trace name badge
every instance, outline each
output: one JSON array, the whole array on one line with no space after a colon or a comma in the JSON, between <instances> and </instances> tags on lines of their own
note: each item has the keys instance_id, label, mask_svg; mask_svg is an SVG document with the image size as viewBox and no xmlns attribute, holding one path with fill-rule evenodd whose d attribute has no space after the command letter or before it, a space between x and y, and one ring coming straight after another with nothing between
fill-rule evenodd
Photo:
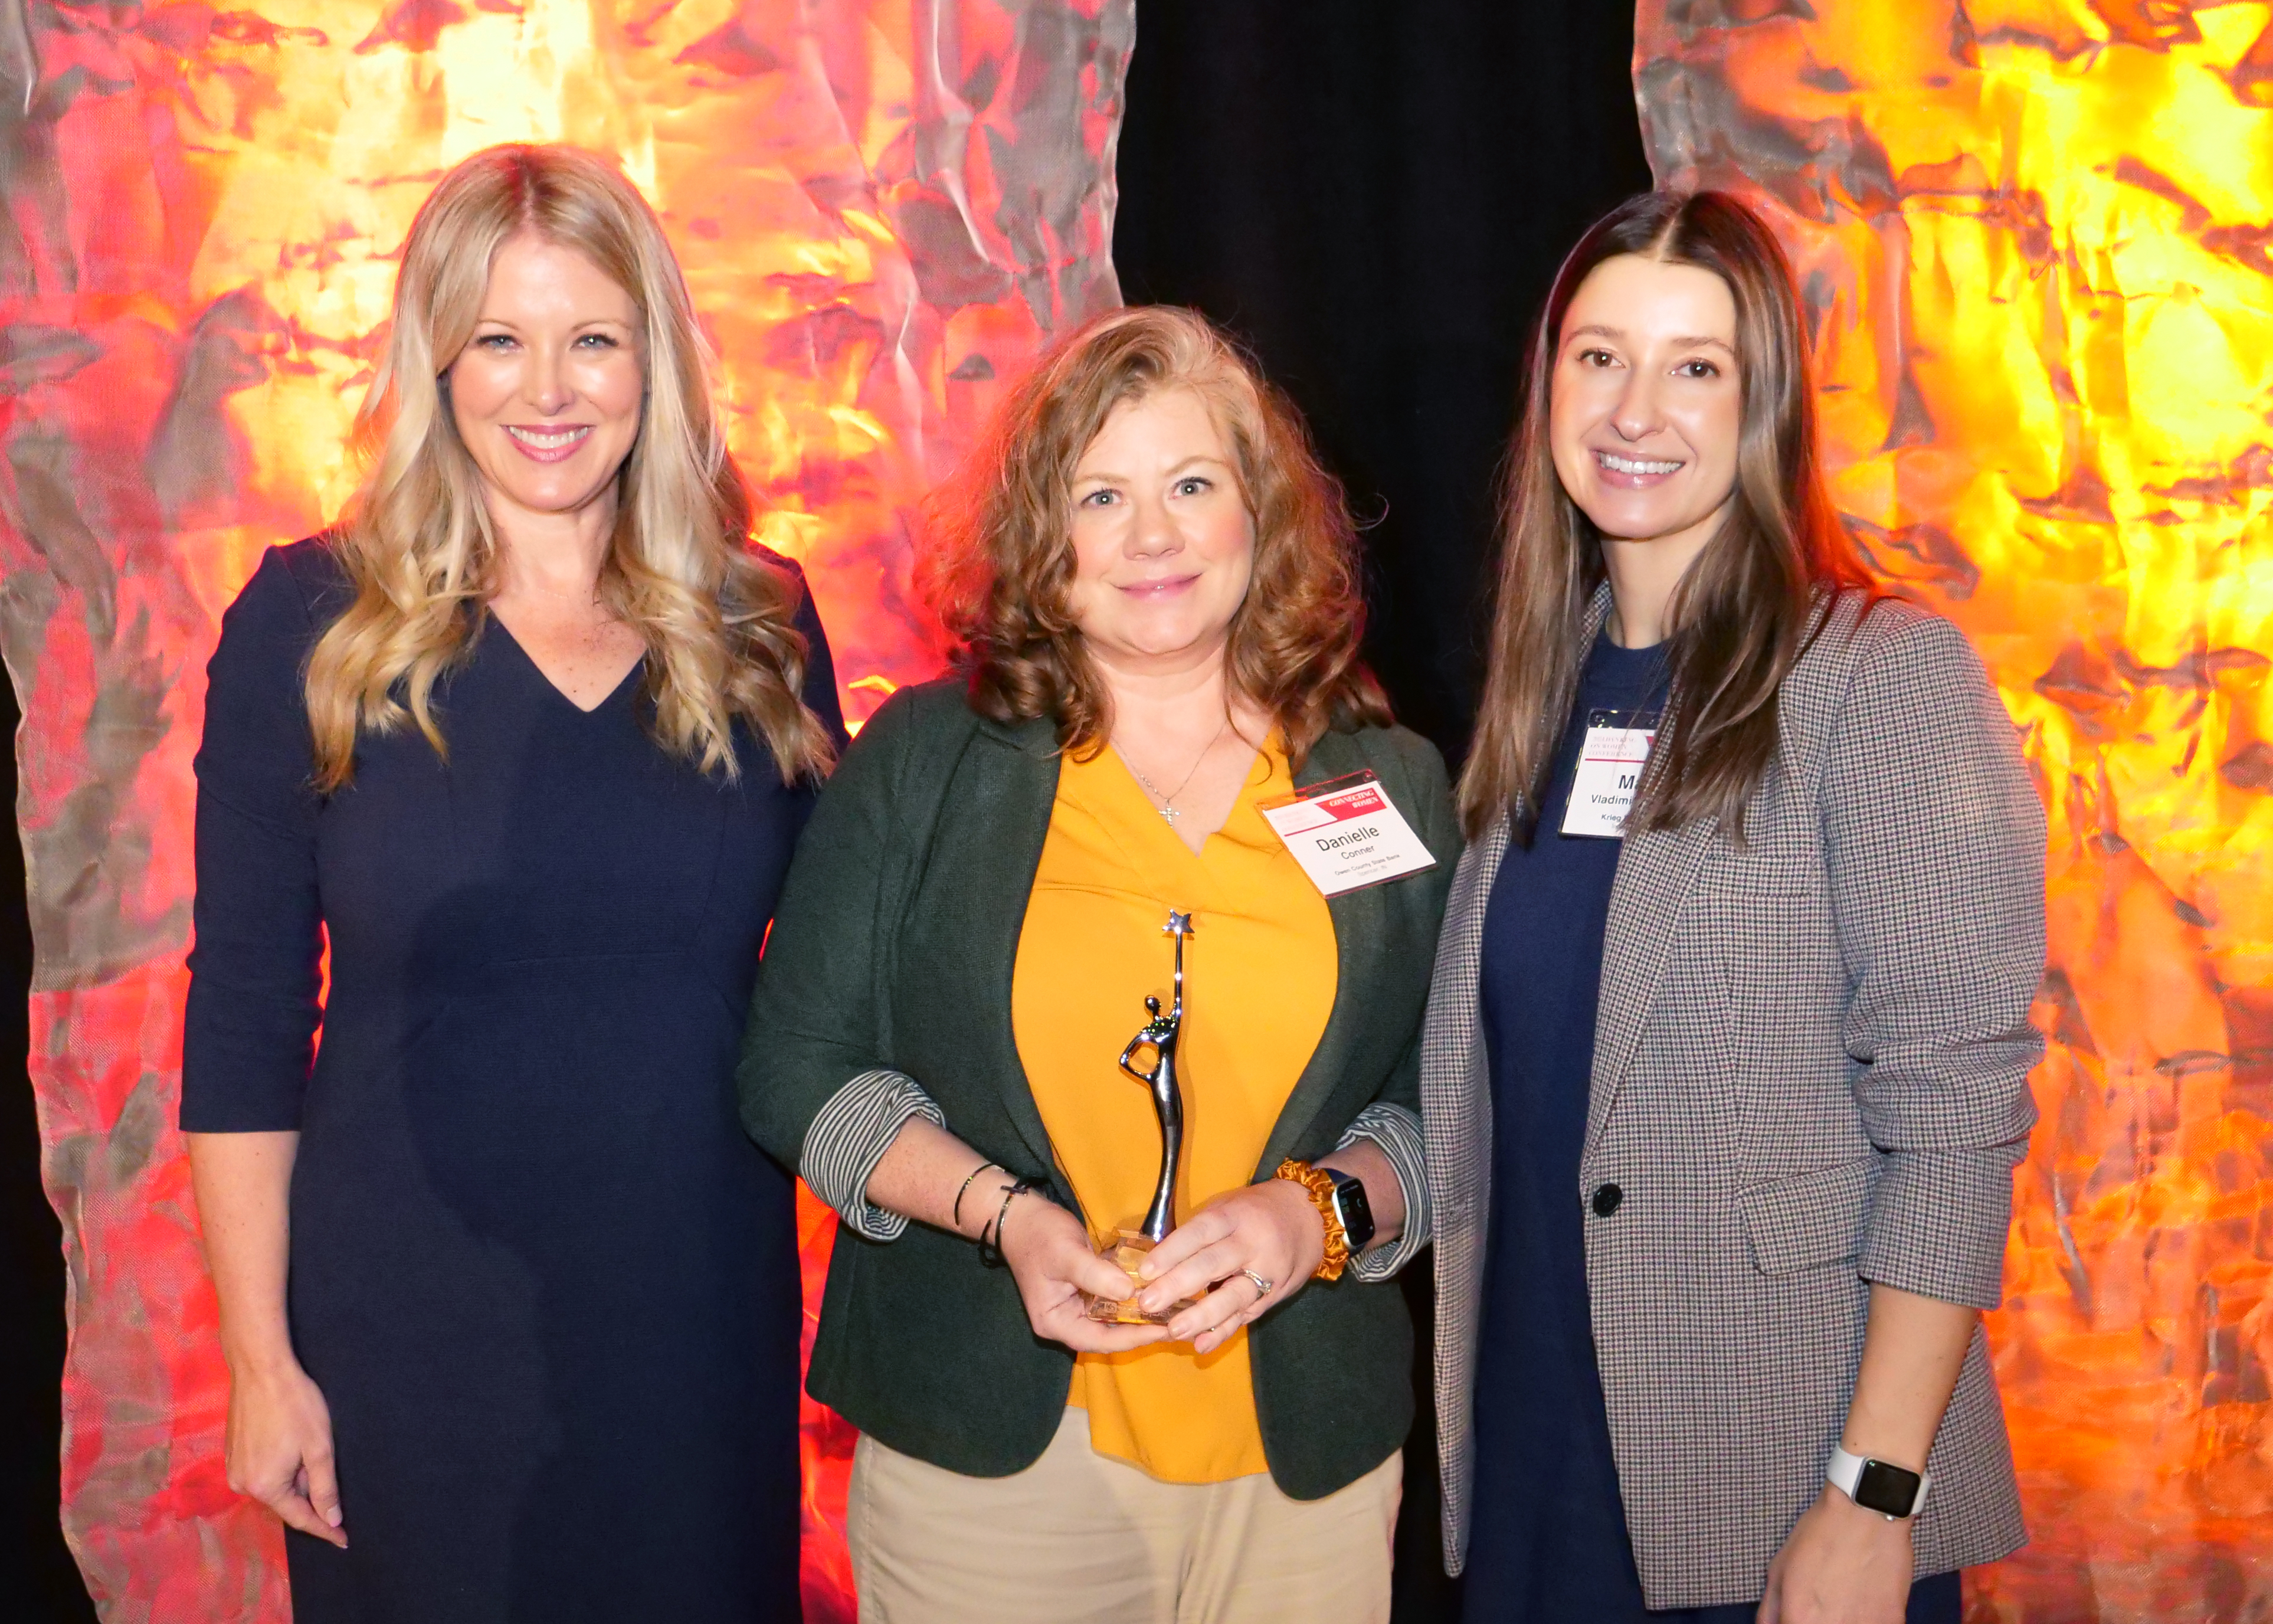
<instances>
[{"instance_id":1,"label":"name badge","mask_svg":"<svg viewBox=\"0 0 2273 1624\"><path fill-rule=\"evenodd\" d=\"M1563 835L1589 838L1620 838L1653 745L1659 719L1656 715L1598 710L1590 713L1576 773L1561 827Z\"/></svg>"},{"instance_id":2,"label":"name badge","mask_svg":"<svg viewBox=\"0 0 2273 1624\"><path fill-rule=\"evenodd\" d=\"M1261 808L1262 814L1314 883L1329 898L1432 868L1437 860L1389 799L1374 773L1369 771L1315 786L1294 796Z\"/></svg>"}]
</instances>

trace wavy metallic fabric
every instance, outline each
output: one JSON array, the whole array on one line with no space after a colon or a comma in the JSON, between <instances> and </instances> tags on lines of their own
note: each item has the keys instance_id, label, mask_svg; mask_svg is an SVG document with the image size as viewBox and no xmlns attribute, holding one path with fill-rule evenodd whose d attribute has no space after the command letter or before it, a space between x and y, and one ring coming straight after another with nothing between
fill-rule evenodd
<instances>
[{"instance_id":1,"label":"wavy metallic fabric","mask_svg":"<svg viewBox=\"0 0 2273 1624\"><path fill-rule=\"evenodd\" d=\"M1820 395L1838 500L1880 568L1969 633L2021 731L2050 812L2051 965L2035 1012L2052 1044L2033 1085L2044 1116L2019 1181L2004 1308L1990 1322L2035 1544L1971 1584L1968 1617L2033 1624L2258 1618L2273 1613L2273 712L2268 700L2273 641L2273 26L2265 4L2143 4L2133 0L1901 0L1901 4L1641 0L1635 68L1647 144L1662 184L1730 187L1766 206L1794 257L1819 342Z\"/></svg>"},{"instance_id":2,"label":"wavy metallic fabric","mask_svg":"<svg viewBox=\"0 0 2273 1624\"><path fill-rule=\"evenodd\" d=\"M276 1620L288 1615L276 1523L226 1489L219 1452L226 1387L174 1114L191 868L191 761L216 619L266 545L319 529L354 483L341 447L372 367L400 244L416 204L452 162L499 139L569 139L615 154L660 208L724 361L733 448L767 501L764 539L802 559L821 602L853 718L934 665L906 598L908 514L1008 378L1051 332L1118 299L1109 257L1114 154L1134 0L255 0L257 9L0 0L0 643L25 707L20 808L37 951L31 1047L49 1192L64 1221L72 1300L64 1523L110 1624ZM847 1617L850 1585L837 1527L851 1440L841 1423L807 1409L807 1616ZM808 1204L804 1237L810 1285L828 1252L826 1212Z\"/></svg>"}]
</instances>

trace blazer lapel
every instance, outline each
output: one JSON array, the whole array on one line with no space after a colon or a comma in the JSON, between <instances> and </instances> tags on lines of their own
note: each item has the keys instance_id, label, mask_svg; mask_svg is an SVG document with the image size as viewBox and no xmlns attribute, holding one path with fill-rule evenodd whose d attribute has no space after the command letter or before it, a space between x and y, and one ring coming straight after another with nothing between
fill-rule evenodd
<instances>
[{"instance_id":1,"label":"blazer lapel","mask_svg":"<svg viewBox=\"0 0 2273 1624\"><path fill-rule=\"evenodd\" d=\"M1699 819L1676 831L1654 831L1628 838L1622 853L1608 916L1585 1153L1591 1156L1605 1127L1663 976L1681 913L1719 831L1718 819ZM1597 594L1592 621L1597 627L1608 606L1607 584ZM1786 680L1804 680L1808 666L1804 661ZM1771 764L1770 778L1781 769ZM1664 726L1675 725L1670 712Z\"/></svg>"},{"instance_id":2,"label":"blazer lapel","mask_svg":"<svg viewBox=\"0 0 2273 1624\"><path fill-rule=\"evenodd\" d=\"M1270 1135L1257 1176L1259 1179L1275 1169L1305 1132L1341 1077L1354 1029L1363 1019L1363 1007L1383 952L1390 947L1394 933L1387 896L1393 887L1376 885L1326 899L1336 937L1338 978L1335 1000L1325 1027ZM1329 732L1321 738L1294 782L1301 789L1365 769L1369 763L1348 736Z\"/></svg>"},{"instance_id":3,"label":"blazer lapel","mask_svg":"<svg viewBox=\"0 0 2273 1624\"><path fill-rule=\"evenodd\" d=\"M1503 813L1463 853L1448 898L1426 1012L1420 1080L1422 1120L1428 1135L1431 1189L1436 1193L1440 1268L1452 1248L1446 1245L1447 1235L1468 1236L1480 1248L1489 1192L1492 1107L1481 1025L1480 990L1481 946L1489 898L1510 839L1510 819Z\"/></svg>"},{"instance_id":4,"label":"blazer lapel","mask_svg":"<svg viewBox=\"0 0 2273 1624\"><path fill-rule=\"evenodd\" d=\"M1628 837L1624 842L1607 916L1583 1166L1601 1139L1665 972L1681 914L1718 831L1717 818L1696 819L1677 831L1654 831ZM1592 620L1598 626L1610 605L1607 582L1597 593ZM1675 695L1659 732L1677 725L1679 696Z\"/></svg>"},{"instance_id":5,"label":"blazer lapel","mask_svg":"<svg viewBox=\"0 0 2273 1624\"><path fill-rule=\"evenodd\" d=\"M980 905L973 910L970 962L975 968L984 1007L996 1012L996 1066L1004 1107L1034 1160L1033 1165L1052 1169L1060 1190L1070 1199L1072 1189L1058 1162L1019 1054L1013 1023L1013 984L1019 939L1054 805L1061 761L1052 722L1043 719L1016 725L982 720L978 733L990 757L984 769L994 779L994 817L986 838L973 846L973 858L985 870L973 876ZM1013 906L987 906L989 898L1016 898Z\"/></svg>"},{"instance_id":6,"label":"blazer lapel","mask_svg":"<svg viewBox=\"0 0 2273 1624\"><path fill-rule=\"evenodd\" d=\"M1591 1155L1602 1136L1665 973L1683 909L1719 830L1716 819L1699 819L1673 831L1654 831L1627 838L1620 860L1608 914L1590 1088L1586 1155Z\"/></svg>"},{"instance_id":7,"label":"blazer lapel","mask_svg":"<svg viewBox=\"0 0 2273 1624\"><path fill-rule=\"evenodd\" d=\"M1435 1225L1434 1267L1437 1311L1434 1372L1447 1551L1458 1560L1466 1553L1467 1503L1474 1482L1473 1403L1482 1321L1482 1285L1491 1192L1493 1109L1479 1002L1481 945L1489 901L1510 839L1509 817L1504 813L1462 853L1448 898L1424 1019L1419 1091Z\"/></svg>"},{"instance_id":8,"label":"blazer lapel","mask_svg":"<svg viewBox=\"0 0 2273 1624\"><path fill-rule=\"evenodd\" d=\"M1654 831L1628 837L1624 843L1608 912L1584 1156L1591 1156L1603 1132L1662 979L1681 912L1717 832L1717 822L1707 818L1672 831ZM1592 648L1613 605L1608 581L1599 583L1588 605L1579 643L1580 658Z\"/></svg>"}]
</instances>

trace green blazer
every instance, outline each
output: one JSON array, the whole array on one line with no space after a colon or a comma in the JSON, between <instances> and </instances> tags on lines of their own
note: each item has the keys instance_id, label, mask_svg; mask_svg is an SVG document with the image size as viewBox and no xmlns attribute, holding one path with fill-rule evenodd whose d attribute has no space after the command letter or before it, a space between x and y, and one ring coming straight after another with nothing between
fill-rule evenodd
<instances>
[{"instance_id":1,"label":"green blazer","mask_svg":"<svg viewBox=\"0 0 2273 1624\"><path fill-rule=\"evenodd\" d=\"M743 1120L754 1139L794 1167L816 1115L848 1082L879 1069L905 1074L942 1108L949 1130L1014 1174L1046 1183L1059 1202L1077 1212L1015 1048L1011 1011L1014 958L1055 797L1060 761L1050 722L999 726L971 710L959 683L944 680L899 692L871 718L836 770L800 840L766 948L738 1072ZM945 1231L914 1223L888 1244L839 1228L807 1383L814 1396L891 1448L968 1476L1004 1477L1032 1464L1053 1438L1068 1399L1073 1353L1033 1334L1009 1272L983 1267L975 1245ZM1339 985L1329 1022L1272 1134L1254 1176L1266 1178L1283 1158L1327 1155L1361 1109L1384 1099L1417 1109L1419 1035L1444 901L1460 846L1442 761L1431 745L1400 727L1325 735L1295 779L1305 786L1370 768L1439 861L1435 869L1329 901L1339 946ZM1292 1497L1316 1500L1352 1482L1400 1447L1412 1418L1411 1326L1397 1284L1317 1282L1250 1327L1251 1365L1262 1435L1275 1482Z\"/></svg>"}]
</instances>

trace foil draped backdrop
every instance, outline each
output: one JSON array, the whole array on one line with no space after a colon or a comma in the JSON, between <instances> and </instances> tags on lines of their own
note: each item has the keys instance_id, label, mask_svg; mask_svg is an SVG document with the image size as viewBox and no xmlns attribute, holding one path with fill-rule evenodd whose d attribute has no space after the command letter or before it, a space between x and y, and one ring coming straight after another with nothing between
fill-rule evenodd
<instances>
[{"instance_id":1,"label":"foil draped backdrop","mask_svg":"<svg viewBox=\"0 0 2273 1624\"><path fill-rule=\"evenodd\" d=\"M906 598L908 513L1000 389L1049 333L1119 300L1110 262L1113 166L1134 0L251 0L251 5L0 0L0 649L24 707L19 805L36 948L30 1051L49 1192L64 1221L73 1323L64 1391L64 1525L107 1624L217 1624L289 1617L276 1522L228 1490L219 1455L227 1389L175 1113L190 897L193 757L217 619L267 545L319 530L354 483L341 446L373 365L400 247L415 207L450 163L500 139L567 139L616 155L660 210L723 363L732 447L766 504L761 535L809 571L855 719L937 660ZM807 1617L850 1619L841 1518L849 1430L806 1403ZM829 1251L829 1214L807 1198L800 1210L811 1304Z\"/></svg>"},{"instance_id":2,"label":"foil draped backdrop","mask_svg":"<svg viewBox=\"0 0 2273 1624\"><path fill-rule=\"evenodd\" d=\"M2273 1619L2273 7L2110 0L1941 0L1812 4L1806 0L1641 0L1635 68L1646 139L1661 184L1731 188L1767 207L1794 258L1819 342L1819 395L1840 503L1880 570L1967 629L2019 726L2051 815L2049 966L2035 1014L2052 1042L2033 1084L2043 1117L2017 1182L2004 1309L1990 1322L2034 1544L1970 1584L1968 1618L2048 1624Z\"/></svg>"},{"instance_id":3,"label":"foil draped backdrop","mask_svg":"<svg viewBox=\"0 0 2273 1624\"><path fill-rule=\"evenodd\" d=\"M0 0L0 649L24 707L19 805L36 946L31 1068L73 1295L63 1519L108 1621L274 1620L288 1615L274 1522L227 1491L218 1454L226 1391L175 1117L195 741L217 617L266 545L317 530L353 484L340 447L365 381L409 213L444 167L497 139L566 139L617 154L661 209L722 357L734 450L767 500L762 537L807 566L856 718L935 661L905 594L909 508L1046 335L1118 298L1109 259L1114 146L1136 0L254 0L252 7ZM1973 1582L1968 1616L2004 1620L2238 1620L2273 1617L2273 888L2262 871L2273 836L2273 5L2157 0L1641 0L1635 68L1646 134L1662 180L1732 186L1767 206L1795 255L1821 344L1823 404L1840 500L1881 569L1968 629L2022 730L2052 816L2052 961L2037 1011L2052 1046L2035 1080L2044 1119L2019 1181L2007 1304L1992 1326L2037 1544ZM839 1521L850 1437L808 1408L806 1591L815 1620L850 1617ZM801 1208L810 1286L828 1252L827 1214Z\"/></svg>"}]
</instances>

